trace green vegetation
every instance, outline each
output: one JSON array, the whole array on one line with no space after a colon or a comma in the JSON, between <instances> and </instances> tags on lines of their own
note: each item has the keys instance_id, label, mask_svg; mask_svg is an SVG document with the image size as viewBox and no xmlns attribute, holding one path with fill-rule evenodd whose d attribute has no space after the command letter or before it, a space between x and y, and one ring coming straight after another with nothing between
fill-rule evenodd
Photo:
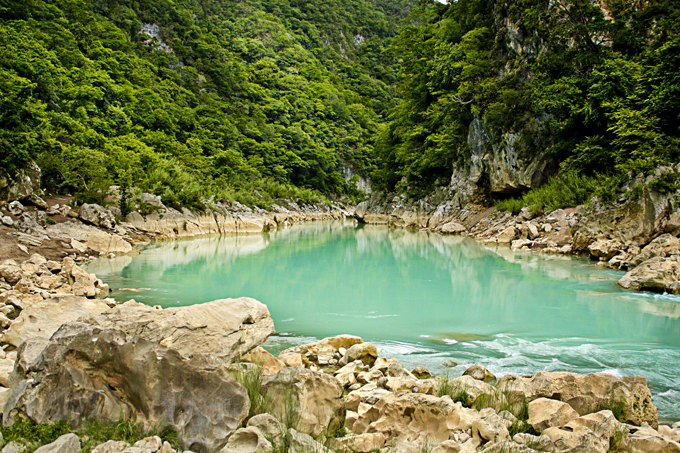
<instances>
[{"instance_id":1,"label":"green vegetation","mask_svg":"<svg viewBox=\"0 0 680 453\"><path fill-rule=\"evenodd\" d=\"M57 0L1 0L0 11L0 176L12 177L32 159L41 166L43 187L54 193L78 193L78 200L103 202L108 187L113 184L161 195L167 205L203 208L203 199L226 199L266 207L282 196L307 203L320 200L322 195L357 199L362 195L342 177L342 166L366 176L375 168L372 145L388 108L396 104L391 87L396 79L395 57L382 54L414 0L363 0L316 2L301 0L296 2L251 0L240 2L201 1Z\"/></svg>"},{"instance_id":2,"label":"green vegetation","mask_svg":"<svg viewBox=\"0 0 680 453\"><path fill-rule=\"evenodd\" d=\"M680 13L674 0L608 0L595 4L587 0L514 0L506 2L487 0L460 0L447 5L423 0L393 41L390 50L402 59L397 93L403 100L391 113L391 120L375 145L384 165L373 174L379 187L418 197L449 180L455 165L469 161L468 133L473 119L479 119L490 134L487 151L504 140L503 134L513 133L520 137L514 145L520 157L547 153L559 165L560 173L598 177L599 193L610 193L632 175L651 174L658 165L677 163L680 152L680 33Z\"/></svg>"},{"instance_id":3,"label":"green vegetation","mask_svg":"<svg viewBox=\"0 0 680 453\"><path fill-rule=\"evenodd\" d=\"M540 187L529 191L520 198L512 198L501 200L496 203L496 208L502 211L506 211L518 214L522 207L529 207L532 212L538 214L543 212L548 213L557 209L568 207L573 207L582 204L587 203L589 199L598 189L598 181L595 177L580 176L570 173L561 178L551 178L547 183Z\"/></svg>"},{"instance_id":4,"label":"green vegetation","mask_svg":"<svg viewBox=\"0 0 680 453\"><path fill-rule=\"evenodd\" d=\"M158 436L164 441L169 442L175 450L182 451L177 438L177 434L171 429L160 424L146 431L141 424L135 423L132 419L121 416L118 420L90 420L85 422L81 428L73 428L63 421L52 423L37 424L28 419L19 419L11 426L0 425L0 429L5 443L20 441L27 445L23 453L31 453L41 446L53 442L62 435L73 432L78 435L81 440L81 451L88 452L96 446L109 440L124 441L130 444L147 437Z\"/></svg>"}]
</instances>

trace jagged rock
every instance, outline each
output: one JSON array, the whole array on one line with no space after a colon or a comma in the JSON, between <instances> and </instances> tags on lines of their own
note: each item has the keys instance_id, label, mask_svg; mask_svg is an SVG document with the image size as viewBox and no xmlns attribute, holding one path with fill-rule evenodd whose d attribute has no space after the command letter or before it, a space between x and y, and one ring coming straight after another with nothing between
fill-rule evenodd
<instances>
[{"instance_id":1,"label":"jagged rock","mask_svg":"<svg viewBox=\"0 0 680 453\"><path fill-rule=\"evenodd\" d=\"M355 435L348 439L347 443L352 452L361 453L370 453L381 449L385 443L386 439L384 434L380 433L363 433L365 434Z\"/></svg>"},{"instance_id":2,"label":"jagged rock","mask_svg":"<svg viewBox=\"0 0 680 453\"><path fill-rule=\"evenodd\" d=\"M316 453L332 453L330 450L315 440L309 435L305 433L299 432L292 428L288 430L288 435L290 442L290 446L289 453L307 453L311 452Z\"/></svg>"},{"instance_id":3,"label":"jagged rock","mask_svg":"<svg viewBox=\"0 0 680 453\"><path fill-rule=\"evenodd\" d=\"M628 453L680 453L680 444L662 437L650 436L642 436L634 435L629 437L628 442Z\"/></svg>"},{"instance_id":4,"label":"jagged rock","mask_svg":"<svg viewBox=\"0 0 680 453\"><path fill-rule=\"evenodd\" d=\"M473 436L495 443L503 441L509 438L509 432L503 420L499 416L493 413L485 417L475 420L472 424L472 428Z\"/></svg>"},{"instance_id":5,"label":"jagged rock","mask_svg":"<svg viewBox=\"0 0 680 453\"><path fill-rule=\"evenodd\" d=\"M680 255L680 239L668 233L659 236L653 240L647 245L635 256L627 263L628 267L631 269L654 257L667 257L673 255Z\"/></svg>"},{"instance_id":6,"label":"jagged rock","mask_svg":"<svg viewBox=\"0 0 680 453\"><path fill-rule=\"evenodd\" d=\"M490 385L482 381L476 379L469 375L465 375L449 381L449 386L459 391L464 391L467 396L466 405L472 405L476 399L482 395L492 395L495 389Z\"/></svg>"},{"instance_id":7,"label":"jagged rock","mask_svg":"<svg viewBox=\"0 0 680 453\"><path fill-rule=\"evenodd\" d=\"M324 373L301 368L286 368L273 375L263 378L263 387L271 399L273 415L282 421L291 408L295 411L299 421L297 428L301 432L317 436L323 433L333 432L341 427L344 420L343 393L343 388L337 379Z\"/></svg>"},{"instance_id":8,"label":"jagged rock","mask_svg":"<svg viewBox=\"0 0 680 453\"><path fill-rule=\"evenodd\" d=\"M477 380L485 382L492 382L496 380L496 377L489 370L482 366L475 365L470 367L463 372L463 376L469 376Z\"/></svg>"},{"instance_id":9,"label":"jagged rock","mask_svg":"<svg viewBox=\"0 0 680 453\"><path fill-rule=\"evenodd\" d=\"M551 446L549 450L556 451L563 453L606 453L610 443L600 438L589 429L582 426L578 426L573 429L563 429L556 427L549 428L543 431L541 437L549 439Z\"/></svg>"},{"instance_id":10,"label":"jagged rock","mask_svg":"<svg viewBox=\"0 0 680 453\"><path fill-rule=\"evenodd\" d=\"M680 288L673 283L680 281L680 256L676 255L669 257L664 257L658 256L645 261L622 277L618 282L622 288L640 291L667 292L676 293L680 292Z\"/></svg>"},{"instance_id":11,"label":"jagged rock","mask_svg":"<svg viewBox=\"0 0 680 453\"><path fill-rule=\"evenodd\" d=\"M520 232L513 226L509 226L496 236L493 240L493 242L501 243L505 244L509 244L516 239Z\"/></svg>"},{"instance_id":12,"label":"jagged rock","mask_svg":"<svg viewBox=\"0 0 680 453\"><path fill-rule=\"evenodd\" d=\"M345 398L345 406L347 410L357 412L359 404L364 403L372 405L382 398L390 393L388 390L378 387L376 383L372 383L366 385L359 389L350 392Z\"/></svg>"},{"instance_id":13,"label":"jagged rock","mask_svg":"<svg viewBox=\"0 0 680 453\"><path fill-rule=\"evenodd\" d=\"M11 217L7 216L2 216L2 218L0 220L2 223L3 224L9 227L11 227L14 225L14 221Z\"/></svg>"},{"instance_id":14,"label":"jagged rock","mask_svg":"<svg viewBox=\"0 0 680 453\"><path fill-rule=\"evenodd\" d=\"M40 185L41 171L35 162L30 161L24 169L19 169L15 176L10 179L0 176L0 201L23 200L30 197L31 195L40 193Z\"/></svg>"},{"instance_id":15,"label":"jagged rock","mask_svg":"<svg viewBox=\"0 0 680 453\"><path fill-rule=\"evenodd\" d=\"M600 438L607 441L608 444L610 440L615 434L620 424L616 419L612 412L608 410L604 410L599 412L582 416L569 421L565 426L573 430L580 426L589 429ZM607 444L607 449L610 447Z\"/></svg>"},{"instance_id":16,"label":"jagged rock","mask_svg":"<svg viewBox=\"0 0 680 453\"><path fill-rule=\"evenodd\" d=\"M548 398L539 398L530 402L528 408L529 414L529 418L527 423L531 425L536 432L541 432L550 427L562 427L572 420L578 418L578 413L570 406L566 403Z\"/></svg>"},{"instance_id":17,"label":"jagged rock","mask_svg":"<svg viewBox=\"0 0 680 453\"><path fill-rule=\"evenodd\" d=\"M13 202L9 203L8 208L11 214L15 216L17 216L21 215L24 211L24 206L18 201L11 201Z\"/></svg>"},{"instance_id":18,"label":"jagged rock","mask_svg":"<svg viewBox=\"0 0 680 453\"><path fill-rule=\"evenodd\" d=\"M162 439L158 436L152 436L140 440L134 443L133 447L139 448L145 450L147 450L153 453L159 451L162 447L163 443Z\"/></svg>"},{"instance_id":19,"label":"jagged rock","mask_svg":"<svg viewBox=\"0 0 680 453\"><path fill-rule=\"evenodd\" d=\"M114 229L116 225L115 217L109 210L97 204L83 204L79 211L79 217L85 222L103 228L110 229Z\"/></svg>"},{"instance_id":20,"label":"jagged rock","mask_svg":"<svg viewBox=\"0 0 680 453\"><path fill-rule=\"evenodd\" d=\"M80 440L76 434L69 433L59 437L52 443L42 446L34 451L38 453L79 453L81 449Z\"/></svg>"},{"instance_id":21,"label":"jagged rock","mask_svg":"<svg viewBox=\"0 0 680 453\"><path fill-rule=\"evenodd\" d=\"M220 450L247 414L250 406L246 390L227 374L223 366L263 342L273 331L273 325L266 306L252 299L243 298L216 301L204 304L159 310L130 301L98 315L83 316L80 321L65 324L52 336L44 349L30 366L23 367L25 347L21 347L14 372L16 384L5 408L4 421L10 424L18 412L22 412L36 422L64 420L77 424L89 418L115 418L135 415L138 421L150 426L162 420L178 432L179 438L186 448L202 452Z\"/></svg>"},{"instance_id":22,"label":"jagged rock","mask_svg":"<svg viewBox=\"0 0 680 453\"><path fill-rule=\"evenodd\" d=\"M440 229L441 233L450 234L462 234L466 232L468 230L464 226L459 223L455 222L450 222L443 225L442 225Z\"/></svg>"},{"instance_id":23,"label":"jagged rock","mask_svg":"<svg viewBox=\"0 0 680 453\"><path fill-rule=\"evenodd\" d=\"M563 221L566 220L567 216L566 212L562 209L558 209L554 211L553 211L546 216L546 221L553 223L558 223Z\"/></svg>"},{"instance_id":24,"label":"jagged rock","mask_svg":"<svg viewBox=\"0 0 680 453\"><path fill-rule=\"evenodd\" d=\"M356 360L360 360L369 366L373 366L378 356L376 347L370 343L361 343L352 345L338 363L339 365L343 366Z\"/></svg>"},{"instance_id":25,"label":"jagged rock","mask_svg":"<svg viewBox=\"0 0 680 453\"><path fill-rule=\"evenodd\" d=\"M664 437L671 440L675 442L680 442L680 429L674 429L669 426L665 425L660 425L657 431Z\"/></svg>"},{"instance_id":26,"label":"jagged rock","mask_svg":"<svg viewBox=\"0 0 680 453\"><path fill-rule=\"evenodd\" d=\"M247 423L247 427L255 427L276 447L280 446L285 432L278 420L269 414L265 413L266 414L259 414L250 418Z\"/></svg>"},{"instance_id":27,"label":"jagged rock","mask_svg":"<svg viewBox=\"0 0 680 453\"><path fill-rule=\"evenodd\" d=\"M0 359L0 385L4 387L10 387L9 380L9 376L12 371L14 367L14 360L6 358L2 358L4 359Z\"/></svg>"},{"instance_id":28,"label":"jagged rock","mask_svg":"<svg viewBox=\"0 0 680 453\"><path fill-rule=\"evenodd\" d=\"M253 426L248 427L239 429L232 434L228 441L226 446L221 451L221 453L273 453L273 447L271 443L259 429Z\"/></svg>"},{"instance_id":29,"label":"jagged rock","mask_svg":"<svg viewBox=\"0 0 680 453\"><path fill-rule=\"evenodd\" d=\"M611 259L624 248L624 244L620 241L615 239L611 240L603 239L598 239L587 247L593 259L598 259L602 261L608 261Z\"/></svg>"},{"instance_id":30,"label":"jagged rock","mask_svg":"<svg viewBox=\"0 0 680 453\"><path fill-rule=\"evenodd\" d=\"M431 373L425 367L419 366L411 370L411 374L418 379L427 379L431 378Z\"/></svg>"},{"instance_id":31,"label":"jagged rock","mask_svg":"<svg viewBox=\"0 0 680 453\"><path fill-rule=\"evenodd\" d=\"M19 266L10 264L4 264L0 266L0 277L4 278L4 280L11 284L18 282L22 278L23 274L22 270Z\"/></svg>"},{"instance_id":32,"label":"jagged rock","mask_svg":"<svg viewBox=\"0 0 680 453\"><path fill-rule=\"evenodd\" d=\"M74 239L80 242L88 248L100 253L109 254L109 253L122 254L133 252L133 247L118 234L110 234L92 226L83 224L79 222L70 221L49 226L47 229L47 233L51 238L69 240Z\"/></svg>"},{"instance_id":33,"label":"jagged rock","mask_svg":"<svg viewBox=\"0 0 680 453\"><path fill-rule=\"evenodd\" d=\"M110 440L106 442L97 446L91 450L91 453L120 453L126 449L131 446L127 442Z\"/></svg>"},{"instance_id":34,"label":"jagged rock","mask_svg":"<svg viewBox=\"0 0 680 453\"><path fill-rule=\"evenodd\" d=\"M296 367L307 368L311 365L308 359L303 355L299 353L289 352L284 351L278 355L278 359L282 362L288 367Z\"/></svg>"},{"instance_id":35,"label":"jagged rock","mask_svg":"<svg viewBox=\"0 0 680 453\"><path fill-rule=\"evenodd\" d=\"M606 373L594 373L586 375L562 372L541 372L529 377L520 377L509 375L501 377L496 384L496 388L507 393L516 401L521 401L525 396L529 402L539 398L547 398L559 400L568 403L580 416L606 409L611 405L622 405L622 421L640 426L644 421L653 426L658 426L658 416L656 408L653 403L646 379L639 376L627 376L620 378Z\"/></svg>"},{"instance_id":36,"label":"jagged rock","mask_svg":"<svg viewBox=\"0 0 680 453\"><path fill-rule=\"evenodd\" d=\"M261 367L264 375L269 375L274 374L286 367L286 364L272 355L261 347L259 346L242 356L241 361L253 363Z\"/></svg>"},{"instance_id":37,"label":"jagged rock","mask_svg":"<svg viewBox=\"0 0 680 453\"><path fill-rule=\"evenodd\" d=\"M40 197L34 193L25 199L26 204L32 205L38 207L39 209L46 210L49 208L48 204Z\"/></svg>"}]
</instances>

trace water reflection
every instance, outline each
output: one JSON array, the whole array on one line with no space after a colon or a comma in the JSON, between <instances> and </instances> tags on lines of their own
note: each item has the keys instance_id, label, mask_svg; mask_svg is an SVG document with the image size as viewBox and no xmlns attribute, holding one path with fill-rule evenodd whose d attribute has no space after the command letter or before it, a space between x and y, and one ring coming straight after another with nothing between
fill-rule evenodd
<instances>
[{"instance_id":1,"label":"water reflection","mask_svg":"<svg viewBox=\"0 0 680 453\"><path fill-rule=\"evenodd\" d=\"M134 293L114 292L115 297L166 306L192 304L226 297L251 296L267 304L279 330L291 334L319 338L348 332L378 343L383 352L397 355L406 363L423 364L440 371L445 361L455 361L460 368L473 363L486 364L493 372L527 374L541 370L608 371L620 374L643 374L650 380L666 414L680 411L664 404L680 387L675 369L680 365L680 305L676 296L657 297L621 291L614 283L622 274L598 267L585 260L512 251L508 247L486 246L465 238L374 226L356 226L350 222L326 222L296 226L262 235L205 238L155 244L134 257L112 261L102 260L88 266L114 288L147 288Z\"/></svg>"}]
</instances>

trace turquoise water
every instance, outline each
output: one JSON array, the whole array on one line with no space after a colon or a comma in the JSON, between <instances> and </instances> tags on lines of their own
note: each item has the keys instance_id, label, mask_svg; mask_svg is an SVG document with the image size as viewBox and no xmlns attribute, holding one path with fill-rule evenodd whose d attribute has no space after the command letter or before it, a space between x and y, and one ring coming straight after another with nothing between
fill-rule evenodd
<instances>
[{"instance_id":1,"label":"turquoise water","mask_svg":"<svg viewBox=\"0 0 680 453\"><path fill-rule=\"evenodd\" d=\"M121 301L131 299L164 307L193 304L229 297L251 296L268 305L279 334L268 341L267 347L275 352L289 346L343 333L355 334L375 343L383 355L397 358L407 366L423 365L434 371L458 375L471 364L482 364L498 376L510 373L524 375L541 371L607 372L619 375L641 374L649 380L661 418L680 419L680 297L629 292L618 289L615 282L623 274L596 266L588 260L511 251L506 247L486 246L465 238L374 226L357 226L347 221L306 224L262 235L219 237L157 243L142 250L140 256L98 260L87 266L114 289L113 297Z\"/></svg>"}]
</instances>

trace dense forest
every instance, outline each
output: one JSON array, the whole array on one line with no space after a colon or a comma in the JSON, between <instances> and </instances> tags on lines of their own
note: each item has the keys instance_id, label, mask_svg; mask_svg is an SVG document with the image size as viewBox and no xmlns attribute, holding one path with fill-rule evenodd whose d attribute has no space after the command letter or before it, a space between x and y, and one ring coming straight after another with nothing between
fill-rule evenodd
<instances>
[{"instance_id":1,"label":"dense forest","mask_svg":"<svg viewBox=\"0 0 680 453\"><path fill-rule=\"evenodd\" d=\"M594 178L601 193L610 193L631 175L649 174L677 161L680 148L680 11L675 0L459 0L448 5L430 0L330 0L325 2L273 0L0 0L0 176L11 178L32 160L42 168L42 185L50 193L76 193L82 201L102 200L110 184L155 193L171 206L202 207L207 200L224 199L266 207L280 197L310 202L321 197L359 201L362 195L349 176L370 178L377 190L405 193L416 199L449 182L453 169L470 159L468 136L472 120L480 121L491 131L516 133L522 154L546 153L554 160L556 176L583 175ZM676 172L666 171L657 182L659 191L676 188Z\"/></svg>"},{"instance_id":2,"label":"dense forest","mask_svg":"<svg viewBox=\"0 0 680 453\"><path fill-rule=\"evenodd\" d=\"M396 78L395 57L383 52L411 7L410 0L331 0L322 4L308 0L249 0L234 2L211 0L0 0L0 171L9 178L33 159L42 170L42 185L48 192L77 193L82 201L100 201L112 183L161 195L166 205L202 207L202 202L216 197L267 207L273 199L284 197L306 201L317 199L319 195L355 199L361 193L343 177L342 170L367 177L376 167L372 145L389 109L396 104L393 89Z\"/></svg>"},{"instance_id":3,"label":"dense forest","mask_svg":"<svg viewBox=\"0 0 680 453\"><path fill-rule=\"evenodd\" d=\"M512 0L508 1L460 0L449 5L422 1L393 42L390 50L401 59L397 96L403 100L391 113L391 121L375 145L384 167L374 174L380 188L422 196L437 185L448 184L453 167L469 159L468 133L471 122L476 118L498 136L507 131L519 135L518 147L525 156L545 152L555 161L558 175L592 176L600 194L612 193L629 176L652 173L661 166L678 162L680 139L680 8L675 0ZM675 173L669 171L657 182L661 190L675 187Z\"/></svg>"}]
</instances>

